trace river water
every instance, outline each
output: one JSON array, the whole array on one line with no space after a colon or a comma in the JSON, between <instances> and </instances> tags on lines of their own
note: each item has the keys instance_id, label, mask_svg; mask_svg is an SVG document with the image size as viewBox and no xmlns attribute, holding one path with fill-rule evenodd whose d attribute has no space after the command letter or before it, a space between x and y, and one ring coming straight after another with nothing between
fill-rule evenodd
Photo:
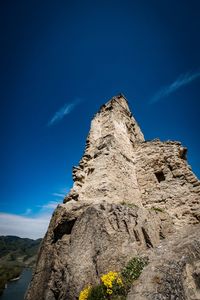
<instances>
[{"instance_id":1,"label":"river water","mask_svg":"<svg viewBox=\"0 0 200 300\"><path fill-rule=\"evenodd\" d=\"M19 280L11 282L8 283L7 287L4 291L2 295L1 297L0 295L0 300L22 300L24 299L24 295L25 293L32 276L32 270L27 268L28 269L24 269Z\"/></svg>"}]
</instances>

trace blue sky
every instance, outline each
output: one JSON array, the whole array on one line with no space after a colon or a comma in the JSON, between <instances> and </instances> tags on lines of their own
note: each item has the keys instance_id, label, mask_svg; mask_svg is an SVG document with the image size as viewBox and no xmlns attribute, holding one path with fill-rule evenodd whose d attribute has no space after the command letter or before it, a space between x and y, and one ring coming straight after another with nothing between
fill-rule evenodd
<instances>
[{"instance_id":1,"label":"blue sky","mask_svg":"<svg viewBox=\"0 0 200 300\"><path fill-rule=\"evenodd\" d=\"M158 137L162 140L178 140L189 148L188 159L196 175L200 176L199 136L200 126L199 122L200 108L200 2L179 0L97 1L11 1L2 3L1 14L2 29L0 54L1 60L1 112L0 124L1 128L0 169L0 234L17 234L23 236L40 237L45 230L51 214L57 203L62 201L63 196L72 186L72 166L77 164L83 153L85 141L93 115L105 101L122 91L128 99L132 110L147 140Z\"/></svg>"}]
</instances>

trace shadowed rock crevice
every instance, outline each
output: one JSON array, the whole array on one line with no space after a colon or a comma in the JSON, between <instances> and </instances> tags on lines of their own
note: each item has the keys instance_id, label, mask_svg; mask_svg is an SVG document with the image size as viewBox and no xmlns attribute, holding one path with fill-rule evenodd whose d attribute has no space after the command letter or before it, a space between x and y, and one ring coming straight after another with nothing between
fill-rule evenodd
<instances>
[{"instance_id":1,"label":"shadowed rock crevice","mask_svg":"<svg viewBox=\"0 0 200 300\"><path fill-rule=\"evenodd\" d=\"M196 287L199 291L200 293L200 269L197 271L193 271L195 272L191 275L193 276Z\"/></svg>"},{"instance_id":2,"label":"shadowed rock crevice","mask_svg":"<svg viewBox=\"0 0 200 300\"><path fill-rule=\"evenodd\" d=\"M73 227L76 221L76 219L72 219L74 220L68 220L70 221L64 220L66 221L60 224L55 228L53 232L54 232L53 244L54 243L55 243L62 238L64 234L69 235L71 234Z\"/></svg>"},{"instance_id":3,"label":"shadowed rock crevice","mask_svg":"<svg viewBox=\"0 0 200 300\"><path fill-rule=\"evenodd\" d=\"M142 229L142 230L144 238L147 248L150 248L154 246L152 244L150 238L147 232L143 226Z\"/></svg>"}]
</instances>

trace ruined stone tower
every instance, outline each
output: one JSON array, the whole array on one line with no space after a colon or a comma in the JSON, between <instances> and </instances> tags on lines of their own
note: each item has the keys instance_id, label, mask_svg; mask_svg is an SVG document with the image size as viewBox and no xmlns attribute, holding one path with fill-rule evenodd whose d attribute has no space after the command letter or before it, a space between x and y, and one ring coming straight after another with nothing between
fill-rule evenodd
<instances>
[{"instance_id":1,"label":"ruined stone tower","mask_svg":"<svg viewBox=\"0 0 200 300\"><path fill-rule=\"evenodd\" d=\"M26 300L56 300L77 299L81 289L87 284L93 284L98 282L101 275L110 270L120 270L129 259L138 253L152 250L164 239L175 236L179 232L184 233L186 228L197 228L200 220L200 183L193 173L187 163L186 156L187 149L178 142L163 142L159 140L145 141L142 133L128 106L127 101L121 93L102 106L92 121L84 154L78 166L73 168L73 175L74 185L70 192L64 199L64 203L58 206L53 215L47 232L41 247L34 276L26 296ZM128 299L171 299L172 298L140 298L143 292L143 287L135 298L133 290ZM184 272L185 268L178 273Z\"/></svg>"}]
</instances>

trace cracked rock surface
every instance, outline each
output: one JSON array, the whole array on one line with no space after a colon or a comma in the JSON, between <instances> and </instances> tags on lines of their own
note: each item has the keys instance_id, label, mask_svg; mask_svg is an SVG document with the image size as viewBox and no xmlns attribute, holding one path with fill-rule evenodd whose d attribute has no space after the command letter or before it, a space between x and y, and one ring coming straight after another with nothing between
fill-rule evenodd
<instances>
[{"instance_id":1,"label":"cracked rock surface","mask_svg":"<svg viewBox=\"0 0 200 300\"><path fill-rule=\"evenodd\" d=\"M175 299L186 300L184 299L196 300L200 300L200 226L197 225L193 227L188 227L183 231L176 233L151 251L147 251L150 262L143 272L139 279L135 282L127 298L129 300L160 300Z\"/></svg>"}]
</instances>

